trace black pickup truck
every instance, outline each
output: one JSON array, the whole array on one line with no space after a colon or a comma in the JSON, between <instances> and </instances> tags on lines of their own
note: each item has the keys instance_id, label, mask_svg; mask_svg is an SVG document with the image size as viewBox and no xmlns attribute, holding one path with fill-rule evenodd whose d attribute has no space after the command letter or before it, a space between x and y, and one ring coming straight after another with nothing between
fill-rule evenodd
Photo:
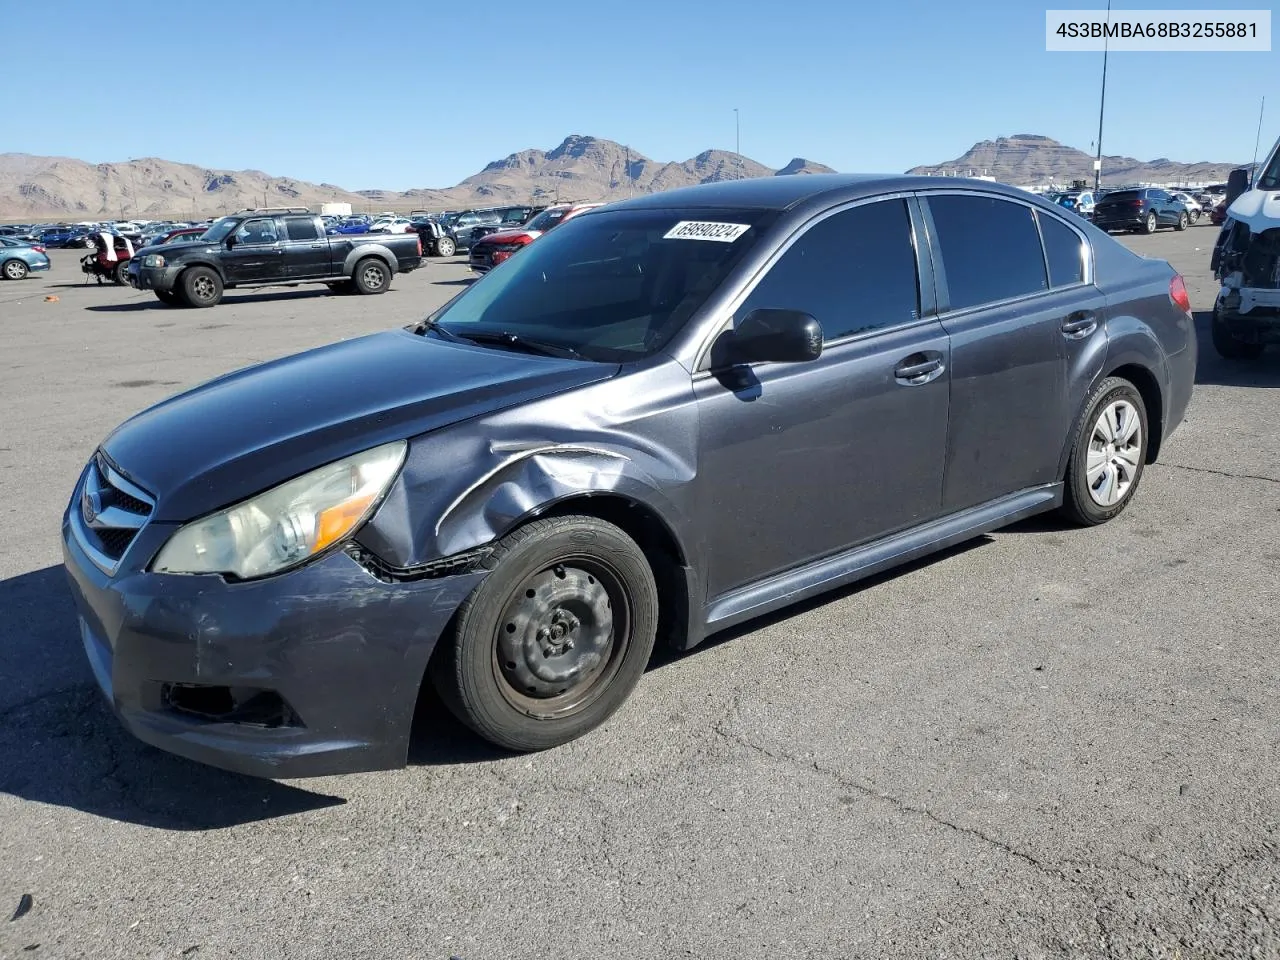
<instances>
[{"instance_id":1,"label":"black pickup truck","mask_svg":"<svg viewBox=\"0 0 1280 960\"><path fill-rule=\"evenodd\" d=\"M320 217L298 208L248 210L216 220L199 239L141 249L131 260L128 270L129 282L139 290L152 290L160 301L175 306L208 307L219 303L226 288L323 282L339 293L381 294L389 288L393 274L410 272L423 264L421 242L417 234L327 236Z\"/></svg>"}]
</instances>

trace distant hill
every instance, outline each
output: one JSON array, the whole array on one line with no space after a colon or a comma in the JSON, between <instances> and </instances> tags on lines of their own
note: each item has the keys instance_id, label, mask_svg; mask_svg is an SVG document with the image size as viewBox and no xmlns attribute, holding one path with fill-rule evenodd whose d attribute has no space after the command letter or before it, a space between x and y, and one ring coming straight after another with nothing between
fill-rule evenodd
<instances>
[{"instance_id":1,"label":"distant hill","mask_svg":"<svg viewBox=\"0 0 1280 960\"><path fill-rule=\"evenodd\" d=\"M330 184L316 184L252 170L234 171L211 169L154 158L96 165L69 158L0 153L0 219L51 217L73 219L209 215L252 206L316 206L325 202L349 202L355 210L392 210L431 209L506 202L613 199L725 179L834 171L823 165L797 157L779 172L732 151L708 150L684 162L661 162L609 140L573 134L552 150L527 149L490 163L478 173L447 189L422 188L407 191L349 190Z\"/></svg>"},{"instance_id":2,"label":"distant hill","mask_svg":"<svg viewBox=\"0 0 1280 960\"><path fill-rule=\"evenodd\" d=\"M206 216L252 206L316 206L325 202L346 202L363 211L457 208L470 205L559 200L609 200L732 178L836 172L830 167L797 157L778 171L732 151L708 150L682 162L656 161L615 141L574 134L549 151L527 149L494 161L453 187L412 189L407 191L351 190L325 183L317 184L251 170L227 171L153 158L97 165L69 158L0 153L0 219L161 217ZM985 174L1005 182L1024 185L1092 178L1092 158L1084 152L1040 135L1021 134L978 143L954 160L911 168L909 174ZM1109 156L1103 159L1103 182L1144 180L1158 182L1225 180L1234 163L1181 163L1162 158L1151 161Z\"/></svg>"},{"instance_id":3,"label":"distant hill","mask_svg":"<svg viewBox=\"0 0 1280 960\"><path fill-rule=\"evenodd\" d=\"M1093 180L1093 156L1047 137L1033 134L1018 134L1013 136L980 141L959 157L939 163L914 167L907 172L911 174L988 175L1002 182L1026 186L1053 182L1067 184L1073 179ZM1225 181L1229 172L1240 164L1216 162L1181 163L1164 158L1144 162L1127 157L1104 155L1102 159L1102 183L1147 182L1196 182Z\"/></svg>"}]
</instances>

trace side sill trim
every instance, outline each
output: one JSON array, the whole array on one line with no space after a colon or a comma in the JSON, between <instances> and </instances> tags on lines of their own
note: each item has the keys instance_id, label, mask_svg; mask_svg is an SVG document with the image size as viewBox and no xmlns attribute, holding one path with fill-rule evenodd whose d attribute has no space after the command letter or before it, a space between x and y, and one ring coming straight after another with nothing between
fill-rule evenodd
<instances>
[{"instance_id":1,"label":"side sill trim","mask_svg":"<svg viewBox=\"0 0 1280 960\"><path fill-rule=\"evenodd\" d=\"M1059 506L1063 500L1063 484L1059 482L1029 489L970 508L907 531L814 562L732 591L712 601L706 611L707 633L719 631L960 543L985 533Z\"/></svg>"}]
</instances>

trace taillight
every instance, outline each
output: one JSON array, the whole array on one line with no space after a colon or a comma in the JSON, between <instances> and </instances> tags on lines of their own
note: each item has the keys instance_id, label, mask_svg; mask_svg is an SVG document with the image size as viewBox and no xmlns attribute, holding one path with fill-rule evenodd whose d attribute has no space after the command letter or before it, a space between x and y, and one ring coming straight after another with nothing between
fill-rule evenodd
<instances>
[{"instance_id":1,"label":"taillight","mask_svg":"<svg viewBox=\"0 0 1280 960\"><path fill-rule=\"evenodd\" d=\"M423 248L422 241L420 233L417 238L417 256L421 258L423 255Z\"/></svg>"},{"instance_id":2,"label":"taillight","mask_svg":"<svg viewBox=\"0 0 1280 960\"><path fill-rule=\"evenodd\" d=\"M1144 202L1141 200L1132 201L1132 205L1139 208L1143 206Z\"/></svg>"},{"instance_id":3,"label":"taillight","mask_svg":"<svg viewBox=\"0 0 1280 960\"><path fill-rule=\"evenodd\" d=\"M34 245L33 248L34 252L45 253L47 248L41 245Z\"/></svg>"},{"instance_id":4,"label":"taillight","mask_svg":"<svg viewBox=\"0 0 1280 960\"><path fill-rule=\"evenodd\" d=\"M1172 302L1179 307L1182 311L1190 316L1192 312L1190 300L1183 277L1176 273L1170 280L1169 289L1169 295Z\"/></svg>"}]
</instances>

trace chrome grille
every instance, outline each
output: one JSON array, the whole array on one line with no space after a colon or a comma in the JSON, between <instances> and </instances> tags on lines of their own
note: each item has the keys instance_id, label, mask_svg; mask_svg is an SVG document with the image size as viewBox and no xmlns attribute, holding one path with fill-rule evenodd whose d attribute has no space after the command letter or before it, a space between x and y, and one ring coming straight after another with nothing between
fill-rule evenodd
<instances>
[{"instance_id":1,"label":"chrome grille","mask_svg":"<svg viewBox=\"0 0 1280 960\"><path fill-rule=\"evenodd\" d=\"M123 477L99 454L89 463L80 489L78 509L73 513L78 521L75 525L78 540L92 560L107 573L114 573L128 548L151 516L155 502L152 496Z\"/></svg>"}]
</instances>

